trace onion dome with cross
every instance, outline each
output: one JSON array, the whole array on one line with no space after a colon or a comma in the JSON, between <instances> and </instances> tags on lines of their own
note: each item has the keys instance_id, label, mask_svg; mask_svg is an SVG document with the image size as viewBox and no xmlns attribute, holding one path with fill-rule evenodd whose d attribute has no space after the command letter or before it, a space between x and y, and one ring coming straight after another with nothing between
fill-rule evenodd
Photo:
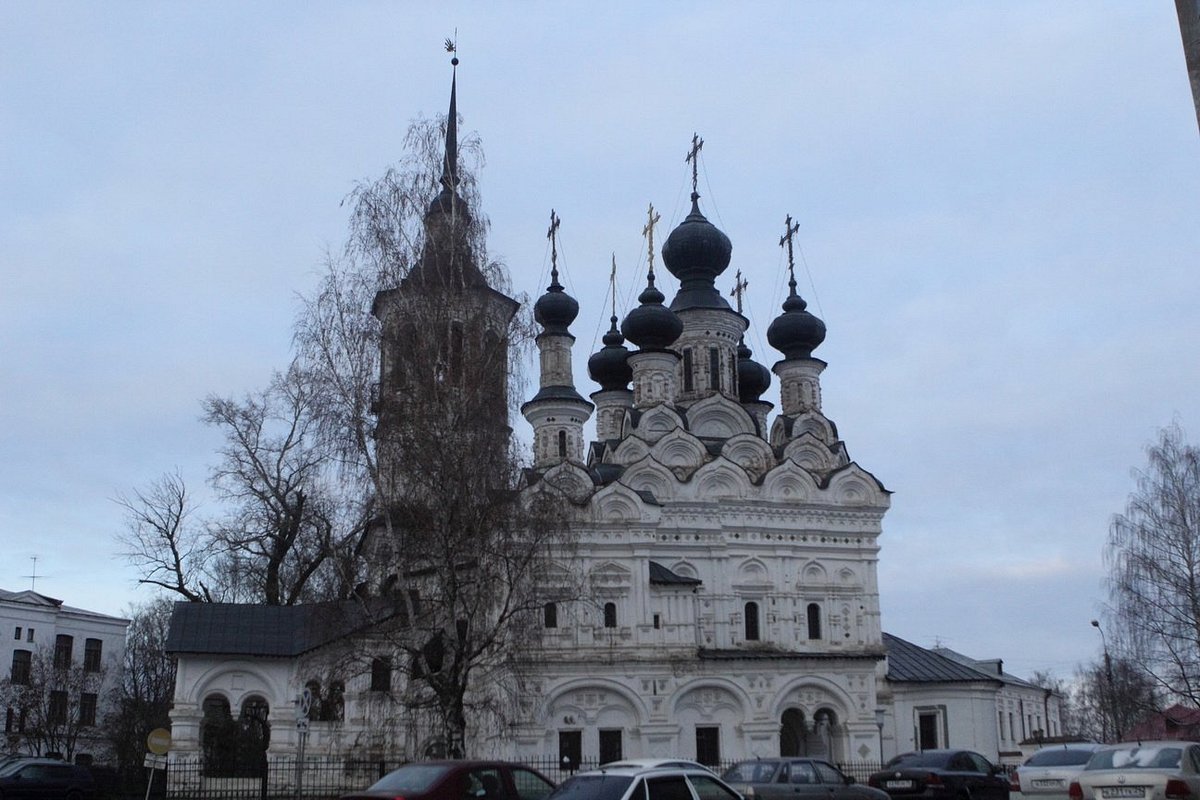
<instances>
[{"instance_id":1,"label":"onion dome with cross","mask_svg":"<svg viewBox=\"0 0 1200 800\"><path fill-rule=\"evenodd\" d=\"M771 346L783 353L787 360L810 358L812 353L825 339L826 327L823 321L806 310L807 304L796 292L797 284L794 273L793 238L799 227L788 214L785 221L786 233L780 240L780 247L786 246L788 252L789 294L782 306L784 313L774 319L768 328L767 337Z\"/></svg>"},{"instance_id":2,"label":"onion dome with cross","mask_svg":"<svg viewBox=\"0 0 1200 800\"><path fill-rule=\"evenodd\" d=\"M663 305L666 296L655 286L653 255L653 236L654 226L661 218L650 204L648 211L648 222L643 232L648 242L648 260L647 285L638 298L640 305L628 313L622 323L621 331L626 339L644 350L665 349L675 342L683 331L683 324L674 311Z\"/></svg>"},{"instance_id":3,"label":"onion dome with cross","mask_svg":"<svg viewBox=\"0 0 1200 800\"><path fill-rule=\"evenodd\" d=\"M692 208L688 216L671 232L662 248L662 258L667 268L680 282L680 288L671 304L671 310L678 311L691 308L711 308L730 309L728 304L714 286L715 279L729 266L733 246L729 237L710 222L699 210L697 185L698 179L698 156L704 141L694 134L692 147L686 159L692 166Z\"/></svg>"}]
</instances>

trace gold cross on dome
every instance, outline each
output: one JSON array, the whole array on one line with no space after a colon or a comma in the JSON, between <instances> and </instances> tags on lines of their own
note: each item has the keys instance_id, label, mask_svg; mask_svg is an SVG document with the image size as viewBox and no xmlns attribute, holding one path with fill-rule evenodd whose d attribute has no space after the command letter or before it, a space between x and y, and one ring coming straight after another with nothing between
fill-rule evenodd
<instances>
[{"instance_id":1,"label":"gold cross on dome","mask_svg":"<svg viewBox=\"0 0 1200 800\"><path fill-rule=\"evenodd\" d=\"M739 268L735 275L735 284L729 295L736 297L737 310L739 314L743 312L743 296L745 291L748 286L748 280L744 279Z\"/></svg>"},{"instance_id":2,"label":"gold cross on dome","mask_svg":"<svg viewBox=\"0 0 1200 800\"><path fill-rule=\"evenodd\" d=\"M692 146L685 158L685 163L690 163L692 168L692 190L693 194L697 194L698 180L698 156L705 142L694 132L692 142Z\"/></svg>"},{"instance_id":3,"label":"gold cross on dome","mask_svg":"<svg viewBox=\"0 0 1200 800\"><path fill-rule=\"evenodd\" d=\"M779 246L783 247L786 245L788 257L788 266L790 279L789 284L794 291L795 286L793 242L794 235L798 232L799 227L798 223L794 223L789 213L785 220L785 234L779 239Z\"/></svg>"},{"instance_id":4,"label":"gold cross on dome","mask_svg":"<svg viewBox=\"0 0 1200 800\"><path fill-rule=\"evenodd\" d=\"M552 208L550 216L550 225L547 232L547 237L550 241L552 250L552 282L556 284L558 281L556 241L557 241L557 230L559 229L561 221Z\"/></svg>"},{"instance_id":5,"label":"gold cross on dome","mask_svg":"<svg viewBox=\"0 0 1200 800\"><path fill-rule=\"evenodd\" d=\"M648 255L649 273L653 276L654 250L654 227L661 219L661 215L656 213L651 202L649 205L647 215L648 221L642 232L643 236L647 237L648 247Z\"/></svg>"}]
</instances>

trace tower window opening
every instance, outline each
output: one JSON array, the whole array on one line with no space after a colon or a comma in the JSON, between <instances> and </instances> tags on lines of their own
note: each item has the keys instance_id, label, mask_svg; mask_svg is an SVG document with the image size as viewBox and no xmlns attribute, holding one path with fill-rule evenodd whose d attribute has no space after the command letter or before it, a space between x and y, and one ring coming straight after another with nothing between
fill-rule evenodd
<instances>
[{"instance_id":1,"label":"tower window opening","mask_svg":"<svg viewBox=\"0 0 1200 800\"><path fill-rule=\"evenodd\" d=\"M817 640L821 639L821 623L820 606L816 603L810 603L807 607L807 617L808 639L813 640Z\"/></svg>"},{"instance_id":2,"label":"tower window opening","mask_svg":"<svg viewBox=\"0 0 1200 800\"><path fill-rule=\"evenodd\" d=\"M747 602L744 607L745 615L745 639L748 641L758 641L760 638L759 613L759 608L757 602Z\"/></svg>"},{"instance_id":3,"label":"tower window opening","mask_svg":"<svg viewBox=\"0 0 1200 800\"><path fill-rule=\"evenodd\" d=\"M718 348L713 347L709 349L709 389L720 391L721 387L720 358L720 353Z\"/></svg>"},{"instance_id":4,"label":"tower window opening","mask_svg":"<svg viewBox=\"0 0 1200 800\"><path fill-rule=\"evenodd\" d=\"M560 458L567 458L567 435L565 431L558 431L558 454Z\"/></svg>"},{"instance_id":5,"label":"tower window opening","mask_svg":"<svg viewBox=\"0 0 1200 800\"><path fill-rule=\"evenodd\" d=\"M689 392L694 390L694 361L692 348L684 348L683 353L683 391Z\"/></svg>"},{"instance_id":6,"label":"tower window opening","mask_svg":"<svg viewBox=\"0 0 1200 800\"><path fill-rule=\"evenodd\" d=\"M603 609L604 628L617 628L617 611L616 604L612 602L606 602Z\"/></svg>"},{"instance_id":7,"label":"tower window opening","mask_svg":"<svg viewBox=\"0 0 1200 800\"><path fill-rule=\"evenodd\" d=\"M543 618L544 628L550 629L557 628L558 624L557 604L553 602L547 602L543 608Z\"/></svg>"}]
</instances>

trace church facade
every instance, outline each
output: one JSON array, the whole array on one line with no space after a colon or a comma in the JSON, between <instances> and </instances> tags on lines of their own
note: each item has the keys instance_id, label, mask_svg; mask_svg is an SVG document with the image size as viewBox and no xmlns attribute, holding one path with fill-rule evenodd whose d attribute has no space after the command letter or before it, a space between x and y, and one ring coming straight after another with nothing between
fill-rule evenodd
<instances>
[{"instance_id":1,"label":"church facade","mask_svg":"<svg viewBox=\"0 0 1200 800\"><path fill-rule=\"evenodd\" d=\"M535 627L538 640L521 666L520 696L501 733L477 724L468 753L578 765L632 757L679 756L714 764L742 757L811 754L837 762L881 760L885 665L877 576L880 534L890 495L878 479L854 462L822 404L820 377L826 365L815 354L827 331L796 291L796 280L766 336L779 356L770 369L756 361L743 339L750 323L716 288L731 259L732 241L704 216L693 172L692 210L654 251L654 209L650 210L647 282L636 306L619 319L615 307L601 349L588 358L589 386L578 385L572 370L573 324L581 309L560 284L555 253L550 286L534 305L539 357L539 390L520 407L533 432L533 459L522 483L526 498L548 499L566 511L571 547L559 553ZM370 638L369 626L318 624L322 615L298 610L208 609L180 604L169 645L179 660L173 734L181 751L202 751L206 716L211 711L271 720L270 752L296 752L299 743L294 706L322 652L338 648L333 628ZM472 247L455 226L471 212L456 191L455 99L452 92L443 191L426 210L426 235L441 257L426 256L398 288L380 293L372 310L382 324L379 428L400 428L412 415L392 350L406 346L406 306L427 289L452 287L473 309L466 317L485 321L481 347L488 363L504 363L504 326L518 308L471 263ZM427 737L400 707L382 706L373 671L324 686L328 709L301 725L310 753L424 755ZM402 493L406 465L380 443L380 469ZM502 410L507 387L503 371L479 375ZM660 288L655 256L679 284L670 300ZM258 652L257 633L294 629L298 633L273 637L271 652ZM778 380L780 408L761 398ZM780 245L791 246L791 220ZM594 417L594 439L584 439ZM564 591L555 596L555 573Z\"/></svg>"}]
</instances>

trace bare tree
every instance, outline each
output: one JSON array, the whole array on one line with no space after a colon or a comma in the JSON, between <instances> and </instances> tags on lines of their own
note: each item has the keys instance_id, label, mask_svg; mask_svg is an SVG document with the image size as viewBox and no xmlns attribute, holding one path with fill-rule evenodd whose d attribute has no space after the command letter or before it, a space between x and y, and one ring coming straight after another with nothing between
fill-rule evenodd
<instances>
[{"instance_id":1,"label":"bare tree","mask_svg":"<svg viewBox=\"0 0 1200 800\"><path fill-rule=\"evenodd\" d=\"M1076 671L1071 690L1072 724L1070 731L1086 738L1107 742L1117 741L1141 719L1157 710L1161 704L1156 681L1135 663L1125 658L1111 658L1109 664L1094 662L1080 666Z\"/></svg>"},{"instance_id":2,"label":"bare tree","mask_svg":"<svg viewBox=\"0 0 1200 800\"><path fill-rule=\"evenodd\" d=\"M1181 427L1176 423L1161 430L1158 439L1147 448L1148 466L1136 472L1137 484L1124 513L1115 516L1110 529L1107 557L1112 621L1117 632L1111 650L1145 669L1165 694L1200 705L1200 450L1188 444Z\"/></svg>"},{"instance_id":3,"label":"bare tree","mask_svg":"<svg viewBox=\"0 0 1200 800\"><path fill-rule=\"evenodd\" d=\"M112 744L118 767L127 775L141 773L147 733L157 728L170 726L169 712L174 694L175 670L174 661L164 650L172 607L171 599L160 597L129 611L130 624L126 632L122 681L116 696L113 711L105 717L105 730Z\"/></svg>"},{"instance_id":4,"label":"bare tree","mask_svg":"<svg viewBox=\"0 0 1200 800\"><path fill-rule=\"evenodd\" d=\"M118 494L115 501L125 509L126 531L118 538L126 548L124 555L141 573L140 583L161 587L193 602L214 601L210 569L213 553L203 530L196 527L193 520L194 509L183 478L177 473L167 473L146 488Z\"/></svg>"}]
</instances>

